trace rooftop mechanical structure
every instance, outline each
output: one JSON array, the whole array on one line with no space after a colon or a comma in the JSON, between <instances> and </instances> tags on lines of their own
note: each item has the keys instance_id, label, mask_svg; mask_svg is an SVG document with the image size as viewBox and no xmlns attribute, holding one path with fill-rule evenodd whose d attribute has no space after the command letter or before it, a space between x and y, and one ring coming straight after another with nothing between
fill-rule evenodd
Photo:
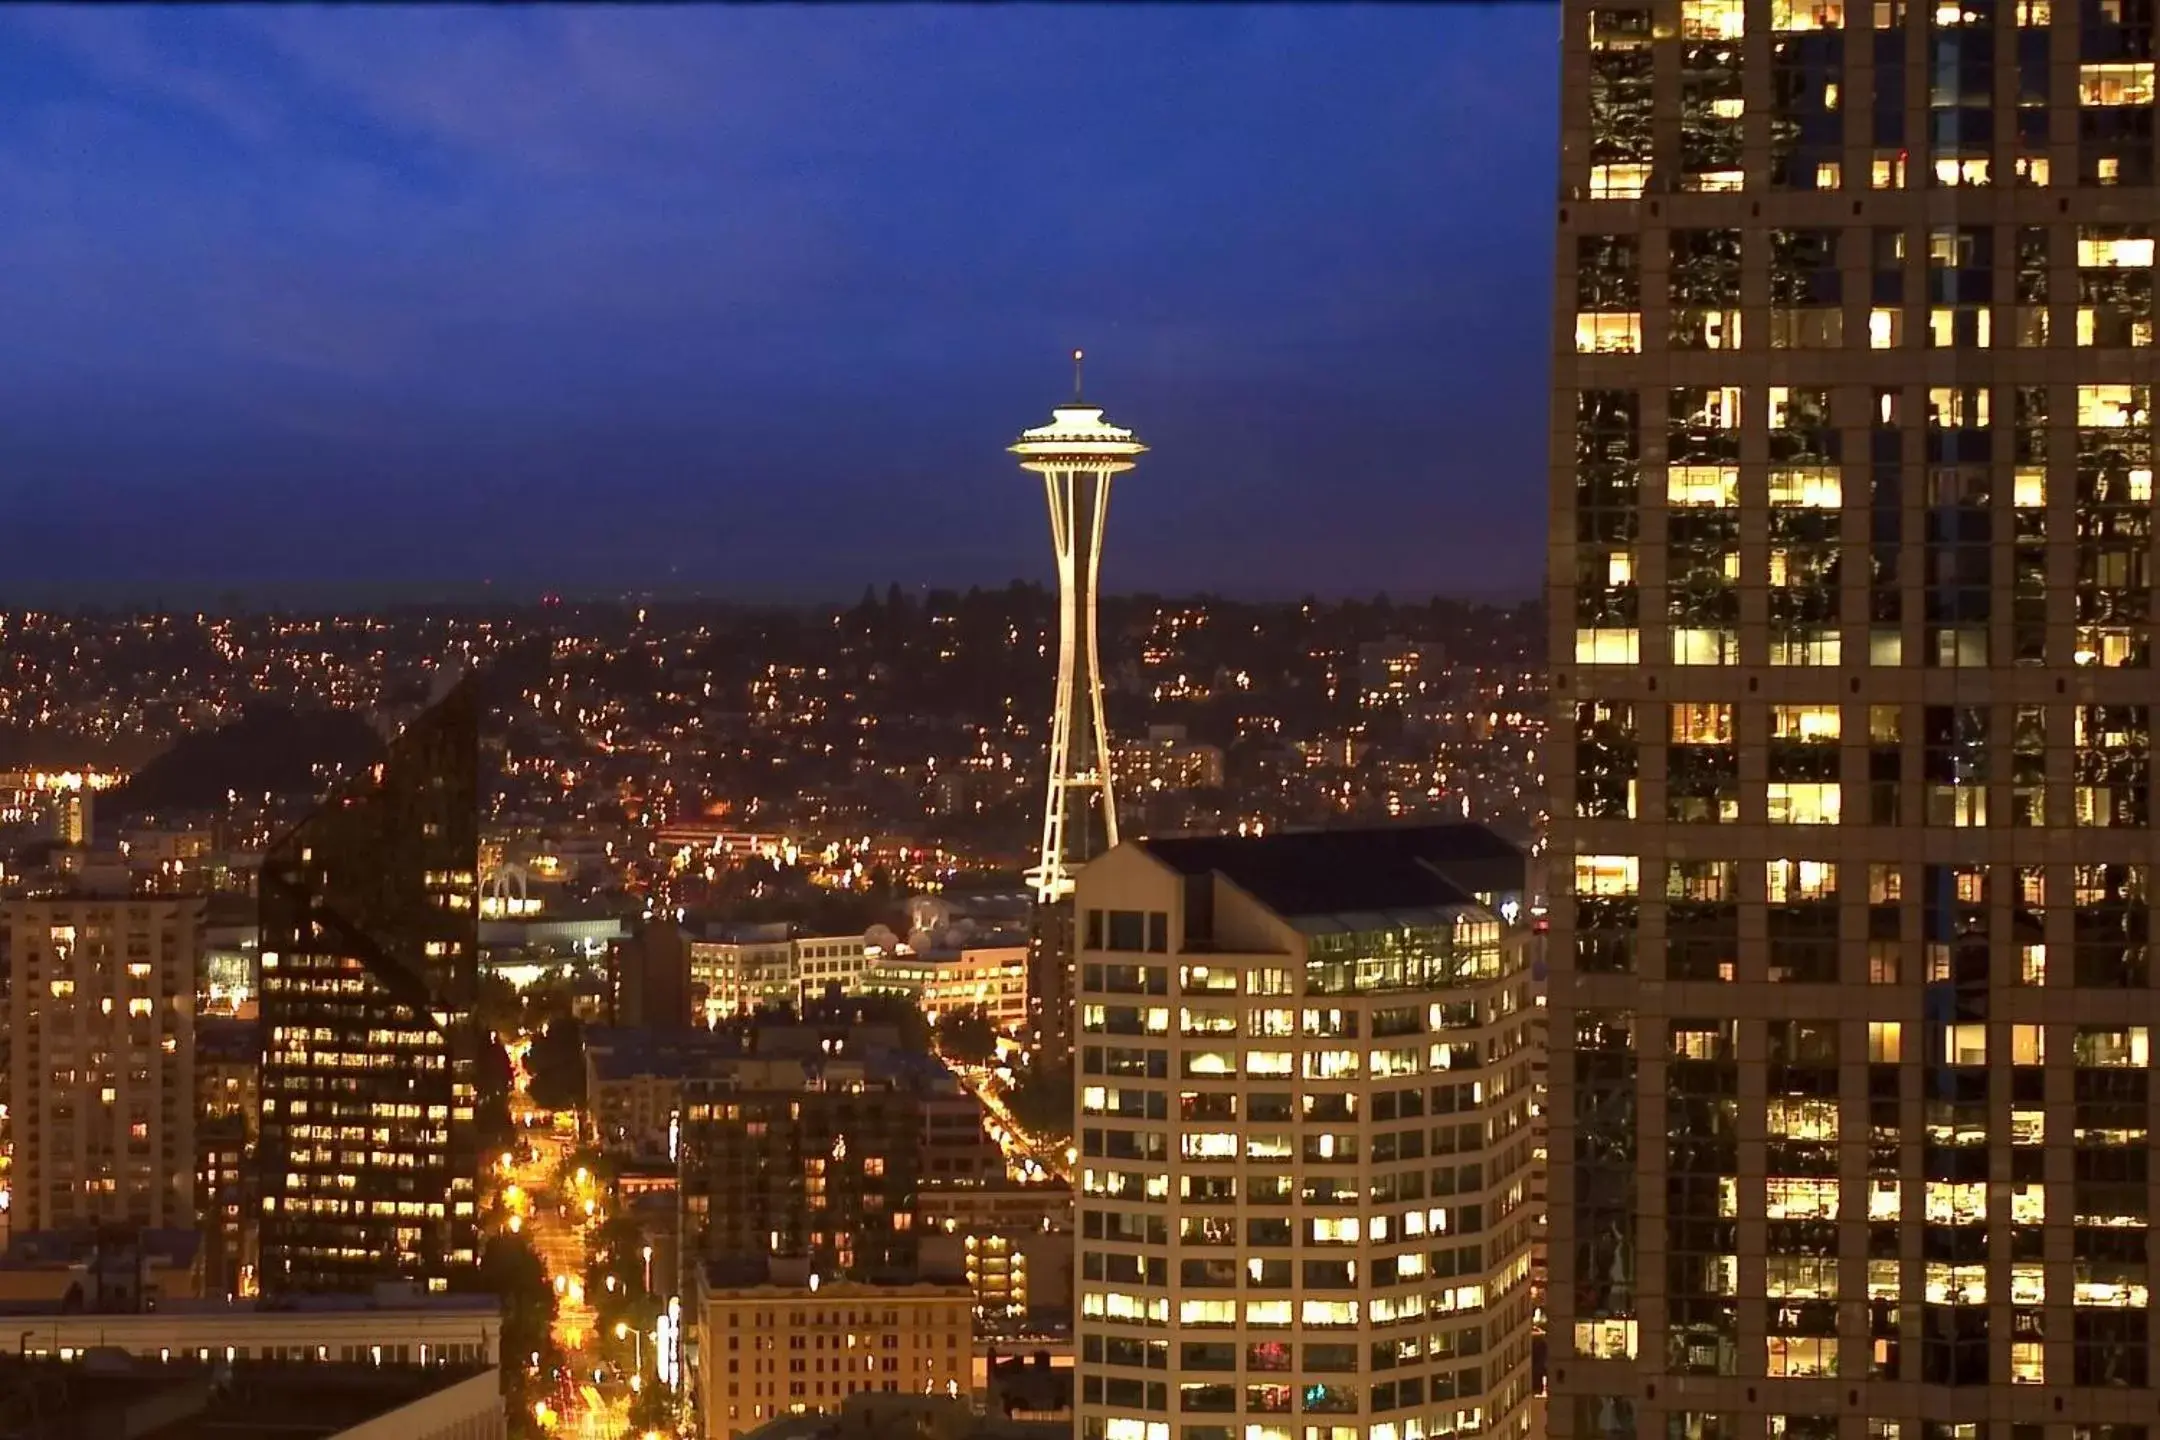
<instances>
[{"instance_id":1,"label":"rooftop mechanical structure","mask_svg":"<svg viewBox=\"0 0 2160 1440\"><path fill-rule=\"evenodd\" d=\"M1108 424L1103 408L1082 400L1081 371L1083 352L1074 351L1074 400L1054 409L1051 423L1027 430L1010 449L1025 470L1044 477L1061 598L1058 673L1049 750L1048 797L1038 864L1027 874L1039 902L1050 905L1070 898L1075 870L1084 861L1117 843L1117 824L1101 689L1097 635L1097 583L1112 476L1130 470L1145 449L1131 430Z\"/></svg>"}]
</instances>

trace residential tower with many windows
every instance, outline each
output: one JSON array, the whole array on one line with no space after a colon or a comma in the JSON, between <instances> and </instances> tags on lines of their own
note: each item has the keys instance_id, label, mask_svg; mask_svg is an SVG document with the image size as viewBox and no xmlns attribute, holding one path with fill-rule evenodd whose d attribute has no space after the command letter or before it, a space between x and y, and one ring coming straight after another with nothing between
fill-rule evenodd
<instances>
[{"instance_id":1,"label":"residential tower with many windows","mask_svg":"<svg viewBox=\"0 0 2160 1440\"><path fill-rule=\"evenodd\" d=\"M1077 885L1079 996L1077 1381L1080 1440L1424 1440L1447 1435L1524 1435L1531 1425L1532 1013L1522 854L1480 826L1458 825L1126 842L1085 868Z\"/></svg>"}]
</instances>

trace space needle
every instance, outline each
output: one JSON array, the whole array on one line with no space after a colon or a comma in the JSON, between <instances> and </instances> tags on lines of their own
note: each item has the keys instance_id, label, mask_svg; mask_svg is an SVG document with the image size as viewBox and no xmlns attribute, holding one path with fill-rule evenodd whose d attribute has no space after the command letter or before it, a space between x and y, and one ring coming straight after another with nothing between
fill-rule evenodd
<instances>
[{"instance_id":1,"label":"space needle","mask_svg":"<svg viewBox=\"0 0 2160 1440\"><path fill-rule=\"evenodd\" d=\"M1112 476L1130 470L1145 449L1131 430L1108 424L1102 407L1084 402L1081 385L1083 352L1074 350L1074 399L1054 408L1051 423L1027 430L1011 448L1025 470L1044 477L1060 591L1058 673L1050 735L1048 794L1038 864L1026 875L1040 905L1053 905L1070 898L1077 866L1118 842L1108 737L1104 720L1097 636L1097 586Z\"/></svg>"}]
</instances>

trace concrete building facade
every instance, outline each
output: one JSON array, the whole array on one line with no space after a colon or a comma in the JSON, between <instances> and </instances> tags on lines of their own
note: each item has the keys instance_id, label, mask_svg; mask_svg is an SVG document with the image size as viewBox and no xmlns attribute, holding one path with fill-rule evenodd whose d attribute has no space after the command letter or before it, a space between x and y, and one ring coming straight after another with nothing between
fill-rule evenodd
<instances>
[{"instance_id":1,"label":"concrete building facade","mask_svg":"<svg viewBox=\"0 0 2160 1440\"><path fill-rule=\"evenodd\" d=\"M956 956L931 958L917 997L918 1005L933 1023L943 1014L966 1007L980 1007L1000 1032L1012 1036L1022 1033L1028 1022L1028 948L1024 945L974 947L960 951Z\"/></svg>"},{"instance_id":2,"label":"concrete building facade","mask_svg":"<svg viewBox=\"0 0 2160 1440\"><path fill-rule=\"evenodd\" d=\"M971 1387L973 1355L973 1297L965 1285L832 1283L729 1285L719 1278L701 1275L696 1320L704 1435L710 1440L731 1440L780 1415L840 1410L848 1397L875 1392L958 1397Z\"/></svg>"},{"instance_id":3,"label":"concrete building facade","mask_svg":"<svg viewBox=\"0 0 2160 1440\"><path fill-rule=\"evenodd\" d=\"M194 1026L202 902L192 899L96 897L14 900L6 903L4 922L10 937L10 1092L12 1099L12 1229L35 1231L104 1222L147 1227L190 1227L195 1223L196 1121Z\"/></svg>"},{"instance_id":4,"label":"concrete building facade","mask_svg":"<svg viewBox=\"0 0 2160 1440\"><path fill-rule=\"evenodd\" d=\"M262 1360L338 1364L501 1364L499 1303L490 1296L388 1294L380 1297L360 1295L314 1296L286 1305L166 1298L155 1309L114 1313L59 1313L55 1307L19 1308L0 1300L0 1311L21 1355L73 1360L94 1349L119 1350L140 1358L168 1360Z\"/></svg>"}]
</instances>

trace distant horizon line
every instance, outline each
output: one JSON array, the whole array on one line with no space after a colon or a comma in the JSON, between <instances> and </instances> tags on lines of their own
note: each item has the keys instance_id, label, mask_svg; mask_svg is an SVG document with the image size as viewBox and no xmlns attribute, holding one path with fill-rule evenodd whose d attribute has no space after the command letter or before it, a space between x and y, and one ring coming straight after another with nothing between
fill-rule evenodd
<instances>
[{"instance_id":1,"label":"distant horizon line","mask_svg":"<svg viewBox=\"0 0 2160 1440\"><path fill-rule=\"evenodd\" d=\"M405 609L434 605L471 608L493 604L526 609L554 601L570 605L653 603L737 606L748 609L820 609L859 604L862 591L843 596L806 590L755 588L730 593L693 585L638 587L554 587L539 583L279 581L238 585L218 582L0 584L0 612L20 611L181 613L246 613L299 609ZM1138 587L1104 592L1104 600L1146 597L1256 604L1290 604L1309 599L1327 603L1371 602L1384 595L1391 603L1415 605L1443 601L1508 609L1542 599L1542 588L1401 592L1314 588L1272 592L1207 589L1175 591ZM1015 577L998 583L899 584L903 594L919 599L932 593L997 592L1017 584L1051 589L1037 577ZM897 581L865 582L881 601Z\"/></svg>"}]
</instances>

